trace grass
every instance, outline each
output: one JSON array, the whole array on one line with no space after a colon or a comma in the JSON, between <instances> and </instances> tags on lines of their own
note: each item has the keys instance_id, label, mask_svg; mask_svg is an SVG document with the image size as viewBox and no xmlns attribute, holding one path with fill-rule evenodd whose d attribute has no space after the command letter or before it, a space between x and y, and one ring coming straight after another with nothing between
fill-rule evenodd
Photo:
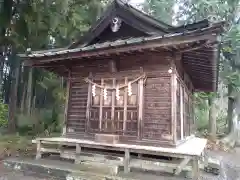
<instances>
[{"instance_id":1,"label":"grass","mask_svg":"<svg viewBox=\"0 0 240 180\"><path fill-rule=\"evenodd\" d=\"M32 138L30 137L21 136L17 135L4 135L0 136L0 159L11 156L32 156L35 151L35 147L31 142Z\"/></svg>"},{"instance_id":2,"label":"grass","mask_svg":"<svg viewBox=\"0 0 240 180\"><path fill-rule=\"evenodd\" d=\"M34 137L30 136L23 136L15 134L11 134L13 135L0 135L0 160L10 156L16 157L17 156L34 156L36 152L36 145L31 142ZM48 137L53 137L60 136L60 134L58 133L51 133L51 134L47 136ZM37 137L46 137L47 134L39 134L41 135L37 135Z\"/></svg>"}]
</instances>

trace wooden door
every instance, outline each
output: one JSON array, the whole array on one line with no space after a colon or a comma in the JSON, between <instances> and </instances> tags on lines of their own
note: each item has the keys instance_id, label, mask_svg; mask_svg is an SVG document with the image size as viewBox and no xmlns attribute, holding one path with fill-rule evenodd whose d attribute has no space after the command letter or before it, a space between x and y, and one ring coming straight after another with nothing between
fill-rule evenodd
<instances>
[{"instance_id":1,"label":"wooden door","mask_svg":"<svg viewBox=\"0 0 240 180\"><path fill-rule=\"evenodd\" d=\"M116 89L110 90L106 90L99 88L95 90L95 96L91 98L89 125L88 126L90 132L104 133L120 135L127 135L136 136L138 135L140 115L139 117L139 91L140 87L139 82L134 82L136 83L131 84L131 95L128 91L128 86L123 88L119 89L119 96L116 96ZM122 79L108 78L110 79L102 79L99 81L95 81L95 83L99 83L103 86L114 87L123 85L128 83L128 78Z\"/></svg>"}]
</instances>

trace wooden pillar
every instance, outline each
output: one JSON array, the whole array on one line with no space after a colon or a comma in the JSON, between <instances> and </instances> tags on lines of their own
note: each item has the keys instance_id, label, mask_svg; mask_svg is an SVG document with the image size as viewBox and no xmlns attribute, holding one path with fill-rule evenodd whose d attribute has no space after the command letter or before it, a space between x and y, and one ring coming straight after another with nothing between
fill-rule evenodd
<instances>
[{"instance_id":1,"label":"wooden pillar","mask_svg":"<svg viewBox=\"0 0 240 180\"><path fill-rule=\"evenodd\" d=\"M101 132L102 128L102 124L103 110L103 99L104 101L103 96L103 92L104 94L103 89L101 89L100 92L100 100L99 115L99 129ZM102 87L104 83L104 79L101 79L101 85Z\"/></svg>"},{"instance_id":2,"label":"wooden pillar","mask_svg":"<svg viewBox=\"0 0 240 180\"><path fill-rule=\"evenodd\" d=\"M76 144L76 153L75 160L75 164L80 164L80 160L81 148L80 144Z\"/></svg>"},{"instance_id":3,"label":"wooden pillar","mask_svg":"<svg viewBox=\"0 0 240 180\"><path fill-rule=\"evenodd\" d=\"M115 105L116 95L116 91L112 91L111 96L112 94L112 102L111 111L111 115L112 127L113 131L116 129L114 121L114 119L115 115L114 117L115 111ZM113 79L113 87L117 86L116 85L116 79Z\"/></svg>"},{"instance_id":4,"label":"wooden pillar","mask_svg":"<svg viewBox=\"0 0 240 180\"><path fill-rule=\"evenodd\" d=\"M64 117L64 124L62 132L62 135L66 135L67 128L68 114L69 101L71 88L71 72L69 69L68 72L69 70L68 75L67 83L66 96L65 106Z\"/></svg>"},{"instance_id":5,"label":"wooden pillar","mask_svg":"<svg viewBox=\"0 0 240 180\"><path fill-rule=\"evenodd\" d=\"M125 153L124 164L124 173L129 173L130 171L129 162L130 164L130 153L129 149L125 149Z\"/></svg>"},{"instance_id":6,"label":"wooden pillar","mask_svg":"<svg viewBox=\"0 0 240 180\"><path fill-rule=\"evenodd\" d=\"M199 161L197 157L196 157L192 159L192 166L193 180L198 180L200 177L199 165Z\"/></svg>"},{"instance_id":7,"label":"wooden pillar","mask_svg":"<svg viewBox=\"0 0 240 180\"><path fill-rule=\"evenodd\" d=\"M88 85L88 96L87 103L86 116L85 129L85 133L89 132L88 131L90 118L90 110L92 98L92 86L90 82ZM92 79L92 75L93 74L89 73L89 79Z\"/></svg>"},{"instance_id":8,"label":"wooden pillar","mask_svg":"<svg viewBox=\"0 0 240 180\"><path fill-rule=\"evenodd\" d=\"M183 112L184 114L183 109L183 105L184 105L183 101L183 97L184 93L183 95L184 91L183 93L183 88L180 82L180 119L181 133L181 140L185 139L184 138L184 119Z\"/></svg>"},{"instance_id":9,"label":"wooden pillar","mask_svg":"<svg viewBox=\"0 0 240 180\"><path fill-rule=\"evenodd\" d=\"M172 73L171 76L171 123L172 121L171 125L171 129L173 138L173 143L176 144L177 140L177 108L176 110L177 104L177 83L176 68L174 68Z\"/></svg>"},{"instance_id":10,"label":"wooden pillar","mask_svg":"<svg viewBox=\"0 0 240 180\"><path fill-rule=\"evenodd\" d=\"M123 134L125 134L126 128L127 114L127 103L128 95L127 88L124 88L124 110L123 125ZM125 77L125 83L127 86L128 81L127 77Z\"/></svg>"},{"instance_id":11,"label":"wooden pillar","mask_svg":"<svg viewBox=\"0 0 240 180\"><path fill-rule=\"evenodd\" d=\"M41 151L41 141L37 141L37 149L36 160L41 159L42 156Z\"/></svg>"},{"instance_id":12,"label":"wooden pillar","mask_svg":"<svg viewBox=\"0 0 240 180\"><path fill-rule=\"evenodd\" d=\"M143 79L140 79L139 82L138 86L139 85L138 91L139 95L138 94L139 100L139 104L138 119L138 138L141 139L142 127L143 111Z\"/></svg>"}]
</instances>

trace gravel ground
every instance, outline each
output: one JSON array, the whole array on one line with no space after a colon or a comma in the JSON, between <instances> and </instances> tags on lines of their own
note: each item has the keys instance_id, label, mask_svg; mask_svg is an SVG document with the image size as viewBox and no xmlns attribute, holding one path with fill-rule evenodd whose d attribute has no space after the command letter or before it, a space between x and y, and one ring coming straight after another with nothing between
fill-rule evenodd
<instances>
[{"instance_id":1,"label":"gravel ground","mask_svg":"<svg viewBox=\"0 0 240 180\"><path fill-rule=\"evenodd\" d=\"M218 158L222 157L223 161L223 169L225 173L227 176L227 178L224 178L224 176L222 172L222 177L218 176L213 176L209 174L201 174L201 178L199 179L206 180L240 180L240 148L236 148L236 152L232 153L218 152L208 151L207 154L212 157L216 157ZM52 177L46 178L45 178L34 175L28 174L24 174L20 172L15 172L5 169L1 163L0 165L0 180L57 180ZM182 180L185 178L167 177L159 177L158 180ZM151 179L150 177L149 180Z\"/></svg>"}]
</instances>

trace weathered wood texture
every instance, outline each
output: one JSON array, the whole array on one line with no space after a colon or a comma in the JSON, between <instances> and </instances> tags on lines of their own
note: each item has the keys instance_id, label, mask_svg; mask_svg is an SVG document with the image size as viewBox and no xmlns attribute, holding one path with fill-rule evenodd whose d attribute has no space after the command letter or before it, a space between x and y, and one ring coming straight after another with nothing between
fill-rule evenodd
<instances>
[{"instance_id":1,"label":"weathered wood texture","mask_svg":"<svg viewBox=\"0 0 240 180\"><path fill-rule=\"evenodd\" d=\"M67 134L69 131L76 132L80 132L80 133L85 131L86 115L87 106L88 88L88 84L87 84L82 80L84 79L72 79L71 82L71 89L69 97L68 117L67 122L67 127L68 131Z\"/></svg>"},{"instance_id":2,"label":"weathered wood texture","mask_svg":"<svg viewBox=\"0 0 240 180\"><path fill-rule=\"evenodd\" d=\"M138 122L138 108L131 107L127 108L127 113L124 115L124 109L119 108L116 106L114 110L116 114L115 116L122 120L115 123L115 118L113 122L103 121L101 124L101 132L99 126L99 110L90 119L91 121L87 124L88 130L87 134L93 135L100 132L120 135L120 141L126 142L127 141L131 142L143 141L145 142L152 141L165 143L172 142L171 115L171 74L167 73L170 66L170 62L176 57L172 56L161 56L161 53L156 52L156 53L151 52L151 56L147 54L143 54L124 56L116 56L116 60L118 60L118 72L109 73L109 59L97 60L93 60L83 63L80 65L76 64L72 66L71 92L69 98L68 118L67 125L68 129L67 134L83 134L87 132L85 127L87 122L86 114L88 91L88 84L83 79L92 71L93 81L99 84L101 83L101 78L116 78L118 82L126 82L140 76L142 72L141 67L143 68L143 72L146 73L147 78L143 88L143 110L142 114L143 118L140 124ZM110 127L110 123L114 123L116 128L114 129L104 129L104 127ZM110 110L110 118L112 109L103 109L104 114L106 110ZM94 107L92 107L90 111L94 112ZM122 130L126 127L126 131ZM124 97L125 92L122 92ZM130 113L134 110L133 114Z\"/></svg>"},{"instance_id":3,"label":"weathered wood texture","mask_svg":"<svg viewBox=\"0 0 240 180\"><path fill-rule=\"evenodd\" d=\"M144 109L143 132L143 138L157 140L163 139L168 140L171 134L171 108L170 79L170 75L166 74L163 70L163 75L157 78L151 78L147 79L146 84L144 96L144 100L145 104ZM166 71L167 73L167 68Z\"/></svg>"},{"instance_id":4,"label":"weathered wood texture","mask_svg":"<svg viewBox=\"0 0 240 180\"><path fill-rule=\"evenodd\" d=\"M193 86L191 81L188 75L183 69L181 61L181 57L176 63L177 71L177 105L176 103L177 109L177 136L178 140L182 140L181 135L183 139L188 136L189 136L194 133L195 129L194 128L193 106ZM181 122L184 125L182 130L183 132L183 135L181 131ZM181 119L182 118L183 123Z\"/></svg>"}]
</instances>

